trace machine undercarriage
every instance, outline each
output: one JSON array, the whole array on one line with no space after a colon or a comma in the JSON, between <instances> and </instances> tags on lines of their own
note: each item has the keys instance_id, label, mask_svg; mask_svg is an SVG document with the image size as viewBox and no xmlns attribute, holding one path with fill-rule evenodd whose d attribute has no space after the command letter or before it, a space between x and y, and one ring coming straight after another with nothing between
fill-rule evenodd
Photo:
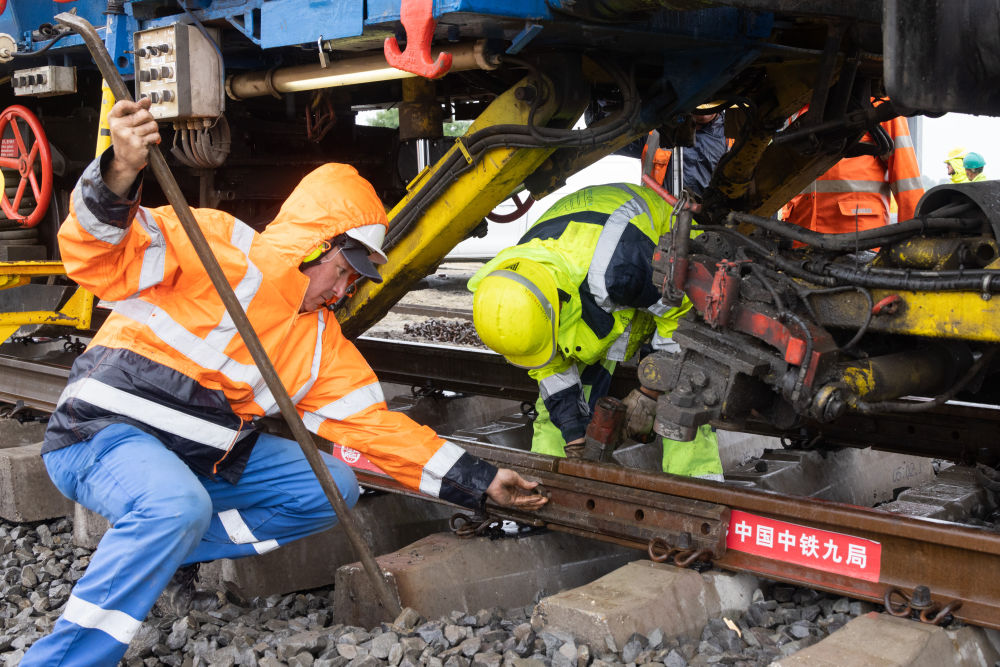
<instances>
[{"instance_id":1,"label":"machine undercarriage","mask_svg":"<svg viewBox=\"0 0 1000 667\"><path fill-rule=\"evenodd\" d=\"M9 86L0 95L5 219L0 228L0 325L4 339L25 324L91 325L91 303L60 275L55 236L75 180L95 152L102 112L100 77L77 37L61 33L54 15L70 8L102 28L105 43L123 74L133 77L137 94L152 97L178 178L193 204L225 209L260 229L302 175L324 161L350 162L370 181L391 210L384 284L365 283L338 310L346 334L359 336L513 193L539 199L584 167L657 131L661 145L685 146L693 140L692 112L725 111L730 148L696 208L679 212L674 235L662 239L654 261L666 303L691 299L695 312L677 331L680 353L651 355L640 365L639 380L663 393L655 431L683 441L702 423L779 434L799 443L867 444L994 464L992 439L920 449L917 439L956 420L954 400L981 405L961 410L992 411L998 402L995 349L1000 333L992 294L1000 290L997 239L1000 189L989 183L935 189L926 195L915 219L859 234L818 235L768 217L842 157L890 151L876 125L895 116L955 111L1000 114L995 84L1000 67L967 54L997 49L997 3L889 0L882 3L784 0L517 2L498 8L471 1L346 3L288 0L87 0L20 3L9 0L0 16ZM398 129L357 124L358 111L399 107ZM873 414L900 425L901 436L879 437L865 425ZM442 135L445 118L474 121L459 138ZM415 58L387 68L388 38ZM978 26L975 42L949 52L970 26ZM150 179L143 197L147 205L165 203ZM938 41L912 44L937 26ZM928 79L942 82L932 99L925 90Z\"/></svg>"}]
</instances>

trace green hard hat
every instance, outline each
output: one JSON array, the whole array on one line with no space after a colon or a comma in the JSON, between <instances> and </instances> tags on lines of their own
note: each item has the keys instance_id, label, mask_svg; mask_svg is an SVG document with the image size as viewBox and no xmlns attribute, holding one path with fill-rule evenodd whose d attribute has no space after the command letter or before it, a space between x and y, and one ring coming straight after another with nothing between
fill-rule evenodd
<instances>
[{"instance_id":1,"label":"green hard hat","mask_svg":"<svg viewBox=\"0 0 1000 667\"><path fill-rule=\"evenodd\" d=\"M963 164L966 169L982 169L985 165L985 160L981 154L974 152L970 152L965 155Z\"/></svg>"}]
</instances>

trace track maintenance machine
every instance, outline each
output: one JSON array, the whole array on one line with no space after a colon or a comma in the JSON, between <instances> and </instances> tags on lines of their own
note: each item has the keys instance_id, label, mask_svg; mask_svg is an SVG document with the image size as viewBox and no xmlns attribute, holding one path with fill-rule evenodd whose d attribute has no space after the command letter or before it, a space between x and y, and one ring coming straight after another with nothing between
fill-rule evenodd
<instances>
[{"instance_id":1,"label":"track maintenance machine","mask_svg":"<svg viewBox=\"0 0 1000 667\"><path fill-rule=\"evenodd\" d=\"M349 162L371 181L391 211L384 284L364 283L337 311L347 334L362 334L511 195L521 208L560 186L570 174L656 131L663 145L691 145L694 113L726 110L727 133L732 141L697 209L678 211L675 234L663 238L653 260L665 303L689 298L695 307L676 333L681 352L648 356L638 368L641 382L662 391L655 430L674 439L690 438L701 423L778 434L798 442L868 445L993 464L1000 460L996 424L1000 330L1000 187L990 182L934 188L925 195L913 220L857 234L819 235L775 220L773 213L842 157L891 151L876 127L891 117L958 112L1000 115L1000 0L505 0L0 0L0 165L4 178L0 210L0 340L26 325L91 327L94 300L63 278L54 237L80 171L108 142L102 119L112 101L79 36L64 29L54 16L69 11L95 25L117 67L139 97L150 98L175 172L190 202L227 210L259 230L304 173L324 161ZM359 111L398 109L398 129L358 124ZM460 137L443 137L444 119L473 121ZM165 203L155 184L147 181L146 202ZM808 113L787 121L808 103Z\"/></svg>"}]
</instances>

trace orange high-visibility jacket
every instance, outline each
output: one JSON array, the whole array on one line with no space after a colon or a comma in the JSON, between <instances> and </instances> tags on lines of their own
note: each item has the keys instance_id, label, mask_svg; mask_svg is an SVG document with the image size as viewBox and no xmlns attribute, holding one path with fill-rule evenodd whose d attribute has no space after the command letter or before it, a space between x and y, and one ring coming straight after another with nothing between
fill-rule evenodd
<instances>
[{"instance_id":1,"label":"orange high-visibility jacket","mask_svg":"<svg viewBox=\"0 0 1000 667\"><path fill-rule=\"evenodd\" d=\"M886 225L889 221L890 191L898 205L898 220L903 221L913 217L918 202L924 192L906 118L898 117L880 124L893 141L893 149L886 160L871 156L863 156L843 159L790 201L786 208L788 221L814 231L826 233L840 233L864 230ZM864 141L873 141L869 135L865 135Z\"/></svg>"},{"instance_id":2,"label":"orange high-visibility jacket","mask_svg":"<svg viewBox=\"0 0 1000 667\"><path fill-rule=\"evenodd\" d=\"M103 299L115 302L114 310L76 364L48 427L44 452L85 440L110 423L126 422L156 435L196 472L237 482L256 438L254 419L280 411L171 207L140 208L137 188L133 199L121 200L103 184L99 160L89 166L72 194L71 211L58 236L68 276ZM309 431L359 451L407 487L468 506L478 503L497 470L402 414L388 411L378 379L352 342L345 338L332 311L298 312L309 280L298 270L303 257L320 244L352 227L388 224L384 209L371 185L349 165L326 164L303 179L262 234L225 212L198 208L193 213Z\"/></svg>"}]
</instances>

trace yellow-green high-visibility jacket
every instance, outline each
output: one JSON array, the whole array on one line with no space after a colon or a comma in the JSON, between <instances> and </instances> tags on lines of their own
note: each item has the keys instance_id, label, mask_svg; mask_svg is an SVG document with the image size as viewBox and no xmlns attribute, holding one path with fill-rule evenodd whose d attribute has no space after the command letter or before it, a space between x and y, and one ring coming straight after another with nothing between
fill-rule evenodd
<instances>
[{"instance_id":1,"label":"yellow-green high-visibility jacket","mask_svg":"<svg viewBox=\"0 0 1000 667\"><path fill-rule=\"evenodd\" d=\"M468 287L474 292L482 278L512 257L530 258L549 269L558 287L560 299L558 337L559 353L545 366L528 372L539 382L540 392L551 419L568 443L584 436L594 402L600 397L591 393L590 405L585 397L579 370L606 358L619 362L632 357L643 343L651 339L654 349L668 349L676 345L670 339L678 318L691 307L686 299L680 308L670 308L660 303L660 294L652 279L652 256L660 236L669 231L672 208L651 189L631 184L612 184L585 188L560 199L530 228L517 245L503 251L469 280Z\"/></svg>"}]
</instances>

